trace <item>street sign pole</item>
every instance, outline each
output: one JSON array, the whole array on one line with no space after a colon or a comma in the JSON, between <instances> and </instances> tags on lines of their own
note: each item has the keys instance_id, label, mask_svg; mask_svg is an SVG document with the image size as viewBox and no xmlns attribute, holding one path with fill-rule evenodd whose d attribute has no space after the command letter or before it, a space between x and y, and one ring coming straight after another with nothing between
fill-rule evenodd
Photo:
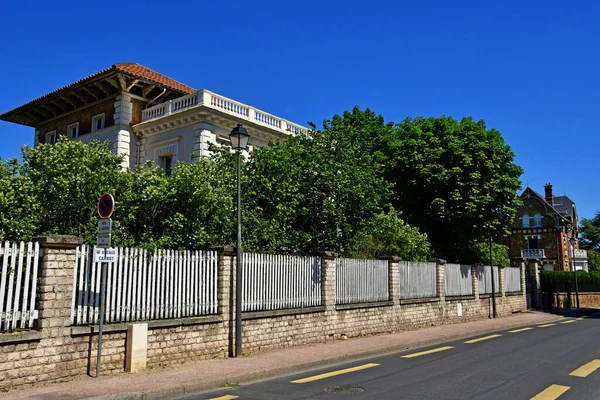
<instances>
[{"instance_id":1,"label":"street sign pole","mask_svg":"<svg viewBox=\"0 0 600 400\"><path fill-rule=\"evenodd\" d=\"M105 194L100 199L98 205L98 213L101 219L98 224L97 247L103 248L101 267L100 311L100 316L98 334L98 343L96 369L96 378L100 377L103 329L105 310L106 286L108 263L104 261L109 259L108 253L111 243L112 220L110 218L114 210L114 200L113 196L109 194Z\"/></svg>"}]
</instances>

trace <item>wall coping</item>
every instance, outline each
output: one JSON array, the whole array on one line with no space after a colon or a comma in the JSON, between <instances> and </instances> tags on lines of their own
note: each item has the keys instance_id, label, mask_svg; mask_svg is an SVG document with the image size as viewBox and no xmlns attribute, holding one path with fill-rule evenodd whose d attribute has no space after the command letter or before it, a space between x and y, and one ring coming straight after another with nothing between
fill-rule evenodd
<instances>
[{"instance_id":1,"label":"wall coping","mask_svg":"<svg viewBox=\"0 0 600 400\"><path fill-rule=\"evenodd\" d=\"M335 307L337 311L350 310L365 308L386 307L395 305L393 301L387 300L388 301L369 302L361 303L343 304L339 304Z\"/></svg>"},{"instance_id":2,"label":"wall coping","mask_svg":"<svg viewBox=\"0 0 600 400\"><path fill-rule=\"evenodd\" d=\"M378 258L380 260L384 260L393 261L398 262L396 261L401 261L401 258L398 256L383 256Z\"/></svg>"},{"instance_id":3,"label":"wall coping","mask_svg":"<svg viewBox=\"0 0 600 400\"><path fill-rule=\"evenodd\" d=\"M430 297L428 298L424 298L404 299L400 299L400 304L402 305L428 303L432 303L439 302L442 300L438 297Z\"/></svg>"},{"instance_id":4,"label":"wall coping","mask_svg":"<svg viewBox=\"0 0 600 400\"><path fill-rule=\"evenodd\" d=\"M173 327L205 324L212 323L219 323L223 321L222 316L218 315L183 318L178 318L163 320L139 321L134 321L126 323L109 324L103 325L103 333L109 333L126 332L128 326L134 324L147 323L149 329L157 329ZM85 325L83 326L75 326L71 327L71 336L90 335L97 335L99 327L98 325Z\"/></svg>"},{"instance_id":5,"label":"wall coping","mask_svg":"<svg viewBox=\"0 0 600 400\"><path fill-rule=\"evenodd\" d=\"M41 331L23 331L21 332L17 332L5 334L0 334L0 345L7 344L32 341L38 341L42 339L43 335Z\"/></svg>"},{"instance_id":6,"label":"wall coping","mask_svg":"<svg viewBox=\"0 0 600 400\"><path fill-rule=\"evenodd\" d=\"M269 318L283 316L303 314L317 313L324 312L327 308L324 306L316 306L312 307L274 310L262 311L242 312L242 320L247 320L265 318Z\"/></svg>"},{"instance_id":7,"label":"wall coping","mask_svg":"<svg viewBox=\"0 0 600 400\"><path fill-rule=\"evenodd\" d=\"M445 300L448 301L458 301L475 300L476 298L476 296L472 294L470 295L459 295L445 296Z\"/></svg>"},{"instance_id":8,"label":"wall coping","mask_svg":"<svg viewBox=\"0 0 600 400\"><path fill-rule=\"evenodd\" d=\"M436 262L434 263L444 265L446 264L446 260L442 259L432 259L428 261L431 262Z\"/></svg>"},{"instance_id":9,"label":"wall coping","mask_svg":"<svg viewBox=\"0 0 600 400\"><path fill-rule=\"evenodd\" d=\"M524 293L520 291L521 292L505 292L505 296L523 296L524 294Z\"/></svg>"},{"instance_id":10,"label":"wall coping","mask_svg":"<svg viewBox=\"0 0 600 400\"><path fill-rule=\"evenodd\" d=\"M324 259L333 259L339 256L339 254L335 252L331 251L320 251L315 253L316 254L314 255L322 257Z\"/></svg>"},{"instance_id":11,"label":"wall coping","mask_svg":"<svg viewBox=\"0 0 600 400\"><path fill-rule=\"evenodd\" d=\"M42 248L53 248L70 249L74 249L83 243L82 239L75 236L69 235L41 235L34 238L35 242L36 240Z\"/></svg>"}]
</instances>

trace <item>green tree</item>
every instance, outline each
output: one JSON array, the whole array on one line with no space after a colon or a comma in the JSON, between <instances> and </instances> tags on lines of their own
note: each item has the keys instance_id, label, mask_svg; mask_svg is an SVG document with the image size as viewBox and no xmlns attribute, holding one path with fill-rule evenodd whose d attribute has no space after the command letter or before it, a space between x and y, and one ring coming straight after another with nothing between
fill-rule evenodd
<instances>
[{"instance_id":1,"label":"green tree","mask_svg":"<svg viewBox=\"0 0 600 400\"><path fill-rule=\"evenodd\" d=\"M588 268L590 272L593 271L600 271L600 253L595 250L589 249L588 251L587 249L588 263Z\"/></svg>"},{"instance_id":2,"label":"green tree","mask_svg":"<svg viewBox=\"0 0 600 400\"><path fill-rule=\"evenodd\" d=\"M375 214L382 210L390 194L389 185L382 174L386 157L383 150L370 143L371 138L379 138L392 131L392 126L384 123L383 118L368 110L364 111L357 108L324 122L322 130L314 129L304 135L296 135L254 151L248 166L247 181L244 189L246 214L245 212L245 248L273 252L310 253L319 250L332 250L345 252L354 235L365 227Z\"/></svg>"},{"instance_id":3,"label":"green tree","mask_svg":"<svg viewBox=\"0 0 600 400\"><path fill-rule=\"evenodd\" d=\"M514 163L514 155L509 146L505 144L499 131L487 128L483 121L476 122L469 118L463 118L460 122L450 117L428 118L407 119L398 125L396 139L390 142L390 162L387 177L394 185L395 190L393 203L408 223L427 233L437 256L453 261L463 261L470 258L472 243L483 242L492 234L500 234L510 225L520 204L516 192L520 187L519 177L524 171Z\"/></svg>"},{"instance_id":4,"label":"green tree","mask_svg":"<svg viewBox=\"0 0 600 400\"><path fill-rule=\"evenodd\" d=\"M582 240L580 244L582 248L600 250L600 211L598 211L595 216L591 219L582 219L580 228L579 228Z\"/></svg>"},{"instance_id":5,"label":"green tree","mask_svg":"<svg viewBox=\"0 0 600 400\"><path fill-rule=\"evenodd\" d=\"M489 242L480 242L472 244L469 256L460 262L465 262L482 265L490 265L490 243ZM510 260L508 256L508 249L504 244L492 243L492 261L494 266L510 267Z\"/></svg>"},{"instance_id":6,"label":"green tree","mask_svg":"<svg viewBox=\"0 0 600 400\"><path fill-rule=\"evenodd\" d=\"M353 238L348 255L353 258L376 259L383 256L398 255L402 260L413 261L427 261L431 256L431 247L427 239L427 235L420 233L418 229L408 225L400 218L400 214L395 209L391 208L388 213L377 213L369 224Z\"/></svg>"}]
</instances>

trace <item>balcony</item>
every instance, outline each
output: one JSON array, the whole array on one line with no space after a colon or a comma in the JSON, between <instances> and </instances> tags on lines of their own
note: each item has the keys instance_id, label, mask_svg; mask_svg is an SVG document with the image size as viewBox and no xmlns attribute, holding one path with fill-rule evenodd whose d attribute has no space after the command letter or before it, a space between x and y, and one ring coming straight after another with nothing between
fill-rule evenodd
<instances>
[{"instance_id":1,"label":"balcony","mask_svg":"<svg viewBox=\"0 0 600 400\"><path fill-rule=\"evenodd\" d=\"M521 257L524 259L541 259L545 258L545 250L543 249L525 249L521 250Z\"/></svg>"},{"instance_id":2,"label":"balcony","mask_svg":"<svg viewBox=\"0 0 600 400\"><path fill-rule=\"evenodd\" d=\"M294 135L307 132L308 128L293 123L250 106L238 102L216 94L207 90L201 90L195 93L162 103L142 111L142 123L151 121L199 107L204 107L218 111L252 123L261 126L284 133Z\"/></svg>"}]
</instances>

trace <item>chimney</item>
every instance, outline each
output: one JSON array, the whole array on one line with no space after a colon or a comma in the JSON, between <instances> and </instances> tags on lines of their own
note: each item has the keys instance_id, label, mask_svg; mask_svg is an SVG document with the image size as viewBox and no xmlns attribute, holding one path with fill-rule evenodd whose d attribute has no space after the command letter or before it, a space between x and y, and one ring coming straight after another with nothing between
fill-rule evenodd
<instances>
[{"instance_id":1,"label":"chimney","mask_svg":"<svg viewBox=\"0 0 600 400\"><path fill-rule=\"evenodd\" d=\"M550 204L550 206L554 207L554 198L552 189L552 185L549 183L548 183L544 186L545 190L545 199L548 204Z\"/></svg>"}]
</instances>

